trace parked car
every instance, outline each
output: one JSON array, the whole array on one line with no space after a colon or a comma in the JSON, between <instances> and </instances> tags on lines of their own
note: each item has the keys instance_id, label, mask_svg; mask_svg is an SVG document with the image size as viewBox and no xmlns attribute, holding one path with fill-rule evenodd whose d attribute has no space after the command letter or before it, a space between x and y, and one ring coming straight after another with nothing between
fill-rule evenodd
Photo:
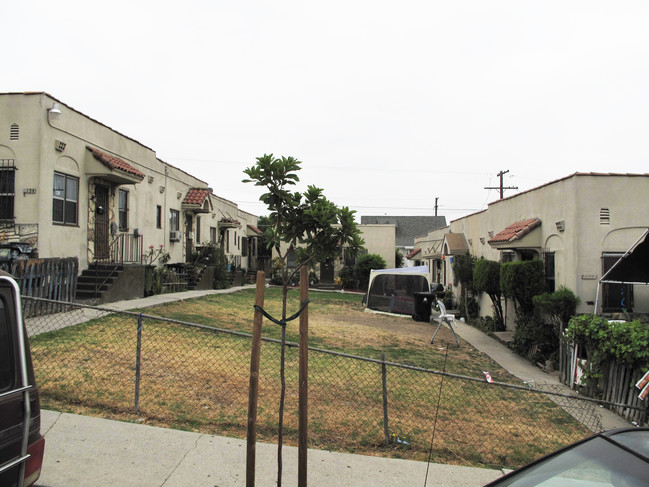
<instances>
[{"instance_id":1,"label":"parked car","mask_svg":"<svg viewBox=\"0 0 649 487\"><path fill-rule=\"evenodd\" d=\"M42 466L45 440L40 434L40 407L38 390L35 384L33 368L26 331L22 318L22 311L19 288L14 279L4 271L0 271L0 487L20 487L33 485L39 477Z\"/></svg>"},{"instance_id":2,"label":"parked car","mask_svg":"<svg viewBox=\"0 0 649 487\"><path fill-rule=\"evenodd\" d=\"M561 449L492 482L488 486L529 487L533 486L554 487L558 486L605 487L649 487L649 428L623 428L600 433Z\"/></svg>"}]
</instances>

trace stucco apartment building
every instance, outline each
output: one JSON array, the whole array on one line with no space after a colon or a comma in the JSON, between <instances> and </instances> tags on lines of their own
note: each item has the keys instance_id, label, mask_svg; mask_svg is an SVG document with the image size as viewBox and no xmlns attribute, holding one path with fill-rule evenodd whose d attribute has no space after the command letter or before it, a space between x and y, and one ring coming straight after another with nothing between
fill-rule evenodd
<instances>
[{"instance_id":1,"label":"stucco apartment building","mask_svg":"<svg viewBox=\"0 0 649 487\"><path fill-rule=\"evenodd\" d=\"M231 264L244 268L256 268L257 217L239 209L236 203L215 195L205 182L158 158L154 150L112 129L45 93L0 93L0 241L5 242L25 242L33 245L39 257L78 257L81 270L96 261L108 261L119 258L138 263L142 250L163 246L170 254L170 262L187 262L201 242L221 243Z\"/></svg>"},{"instance_id":2,"label":"stucco apartment building","mask_svg":"<svg viewBox=\"0 0 649 487\"><path fill-rule=\"evenodd\" d=\"M598 309L594 310L599 279L642 235L649 225L646 197L649 193L649 174L618 174L576 173L530 190L490 203L487 209L453 221L447 227L430 232L426 235L415 239L416 261L430 266L432 280L453 287L454 281L452 262L455 255L469 252L474 256L502 262L542 258L545 264L547 289L552 290L564 286L572 290L580 299L578 313L629 311L649 313L649 290L647 286L608 284L602 286ZM479 306L483 315L491 315L491 301L483 295Z\"/></svg>"}]
</instances>

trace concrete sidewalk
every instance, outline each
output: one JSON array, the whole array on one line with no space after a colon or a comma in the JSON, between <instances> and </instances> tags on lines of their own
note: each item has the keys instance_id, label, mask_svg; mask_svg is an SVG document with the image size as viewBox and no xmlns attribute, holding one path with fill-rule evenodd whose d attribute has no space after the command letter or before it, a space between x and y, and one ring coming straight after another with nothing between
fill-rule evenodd
<instances>
[{"instance_id":1,"label":"concrete sidewalk","mask_svg":"<svg viewBox=\"0 0 649 487\"><path fill-rule=\"evenodd\" d=\"M242 440L42 410L42 432L47 440L42 475L36 485L42 487L83 487L96 486L171 487L198 486L215 487L244 486L246 482L246 441ZM317 450L308 450L308 485L314 487L322 486L355 487L406 487L417 486L464 487L481 486L503 475L503 471L466 467L433 464L429 466L424 462L357 455ZM256 485L262 487L277 485L277 445L258 443L256 449ZM282 485L293 486L297 484L297 447L284 447Z\"/></svg>"}]
</instances>

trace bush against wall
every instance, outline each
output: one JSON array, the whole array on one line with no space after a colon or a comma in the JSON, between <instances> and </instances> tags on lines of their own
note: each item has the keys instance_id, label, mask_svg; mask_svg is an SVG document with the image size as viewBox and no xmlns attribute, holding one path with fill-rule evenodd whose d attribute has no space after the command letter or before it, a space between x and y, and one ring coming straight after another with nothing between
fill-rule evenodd
<instances>
[{"instance_id":1,"label":"bush against wall","mask_svg":"<svg viewBox=\"0 0 649 487\"><path fill-rule=\"evenodd\" d=\"M213 262L210 264L214 265L214 289L225 289L230 286L229 275L227 268L228 261L224 249L220 246L216 246L213 250Z\"/></svg>"},{"instance_id":2,"label":"bush against wall","mask_svg":"<svg viewBox=\"0 0 649 487\"><path fill-rule=\"evenodd\" d=\"M543 262L539 260L533 260L529 261L522 261L503 263L500 269L500 289L504 296L514 301L517 313L521 313L524 315L532 315L534 308L533 297L543 293L545 289L545 275Z\"/></svg>"},{"instance_id":3,"label":"bush against wall","mask_svg":"<svg viewBox=\"0 0 649 487\"><path fill-rule=\"evenodd\" d=\"M545 293L533 297L536 321L544 330L543 336L548 341L542 343L543 349L547 350L543 358L548 358L552 359L554 363L558 363L559 355L562 347L561 338L563 331L568 325L570 320L576 313L576 309L579 299L570 289L562 286L557 291L550 293Z\"/></svg>"},{"instance_id":4,"label":"bush against wall","mask_svg":"<svg viewBox=\"0 0 649 487\"><path fill-rule=\"evenodd\" d=\"M502 295L500 287L500 263L496 261L492 261L482 258L475 261L473 272L473 287L476 292L483 292L487 294L492 302L493 316L493 323L489 324L494 327L493 331L505 330L502 302Z\"/></svg>"},{"instance_id":5,"label":"bush against wall","mask_svg":"<svg viewBox=\"0 0 649 487\"><path fill-rule=\"evenodd\" d=\"M368 286L370 273L373 269L386 269L386 262L379 254L365 254L357 259L356 263L353 265L343 267L339 274L343 282L343 287L366 290Z\"/></svg>"},{"instance_id":6,"label":"bush against wall","mask_svg":"<svg viewBox=\"0 0 649 487\"><path fill-rule=\"evenodd\" d=\"M461 284L460 314L466 318L471 318L468 313L470 309L469 301L469 297L472 290L473 270L475 261L476 261L475 257L467 253L467 254L458 255L453 257L453 271L455 279Z\"/></svg>"},{"instance_id":7,"label":"bush against wall","mask_svg":"<svg viewBox=\"0 0 649 487\"><path fill-rule=\"evenodd\" d=\"M516 326L512 347L521 355L534 363L545 360L553 353L554 349L552 342L552 330L544 325L535 314L533 297L544 293L545 277L543 261L538 260L501 263L500 274L500 288L504 297L513 300L516 312Z\"/></svg>"}]
</instances>

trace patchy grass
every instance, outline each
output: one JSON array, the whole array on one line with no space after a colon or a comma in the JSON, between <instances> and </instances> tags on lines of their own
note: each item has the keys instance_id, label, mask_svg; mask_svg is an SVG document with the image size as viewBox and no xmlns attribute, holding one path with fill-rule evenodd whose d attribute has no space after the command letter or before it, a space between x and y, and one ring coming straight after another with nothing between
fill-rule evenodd
<instances>
[{"instance_id":1,"label":"patchy grass","mask_svg":"<svg viewBox=\"0 0 649 487\"><path fill-rule=\"evenodd\" d=\"M585 436L587 432L563 410L542 395L400 367L386 366L388 435L403 442L384 445L384 413L381 365L311 350L309 356L309 435L310 447L427 460L434 428L432 461L468 465L516 467L558 447ZM134 412L137 329L134 317L116 314L54 332L41 334L30 339L35 368L45 407L181 429L243 438L246 434L250 354L250 339L147 318L143 323L138 413ZM464 342L458 350L449 331L442 328L434 346L428 343L435 326L402 318L362 312L358 294L311 293L309 309L309 337L311 346L377 359L384 353L388 361L434 370L442 370L482 379L482 370L489 370L496 381L519 383L489 358ZM246 333L252 329L254 289L218 295L141 310L147 314ZM279 397L279 345L266 342L262 344L257 433L259 441L276 441L277 413ZM286 350L287 388L284 436L288 444L297 443L298 401L298 351L294 346ZM278 289L267 289L265 309L273 316L281 316L281 295ZM263 337L280 338L280 327L264 320ZM287 325L288 341L298 342L298 320ZM289 315L299 308L297 291L290 293Z\"/></svg>"}]
</instances>

